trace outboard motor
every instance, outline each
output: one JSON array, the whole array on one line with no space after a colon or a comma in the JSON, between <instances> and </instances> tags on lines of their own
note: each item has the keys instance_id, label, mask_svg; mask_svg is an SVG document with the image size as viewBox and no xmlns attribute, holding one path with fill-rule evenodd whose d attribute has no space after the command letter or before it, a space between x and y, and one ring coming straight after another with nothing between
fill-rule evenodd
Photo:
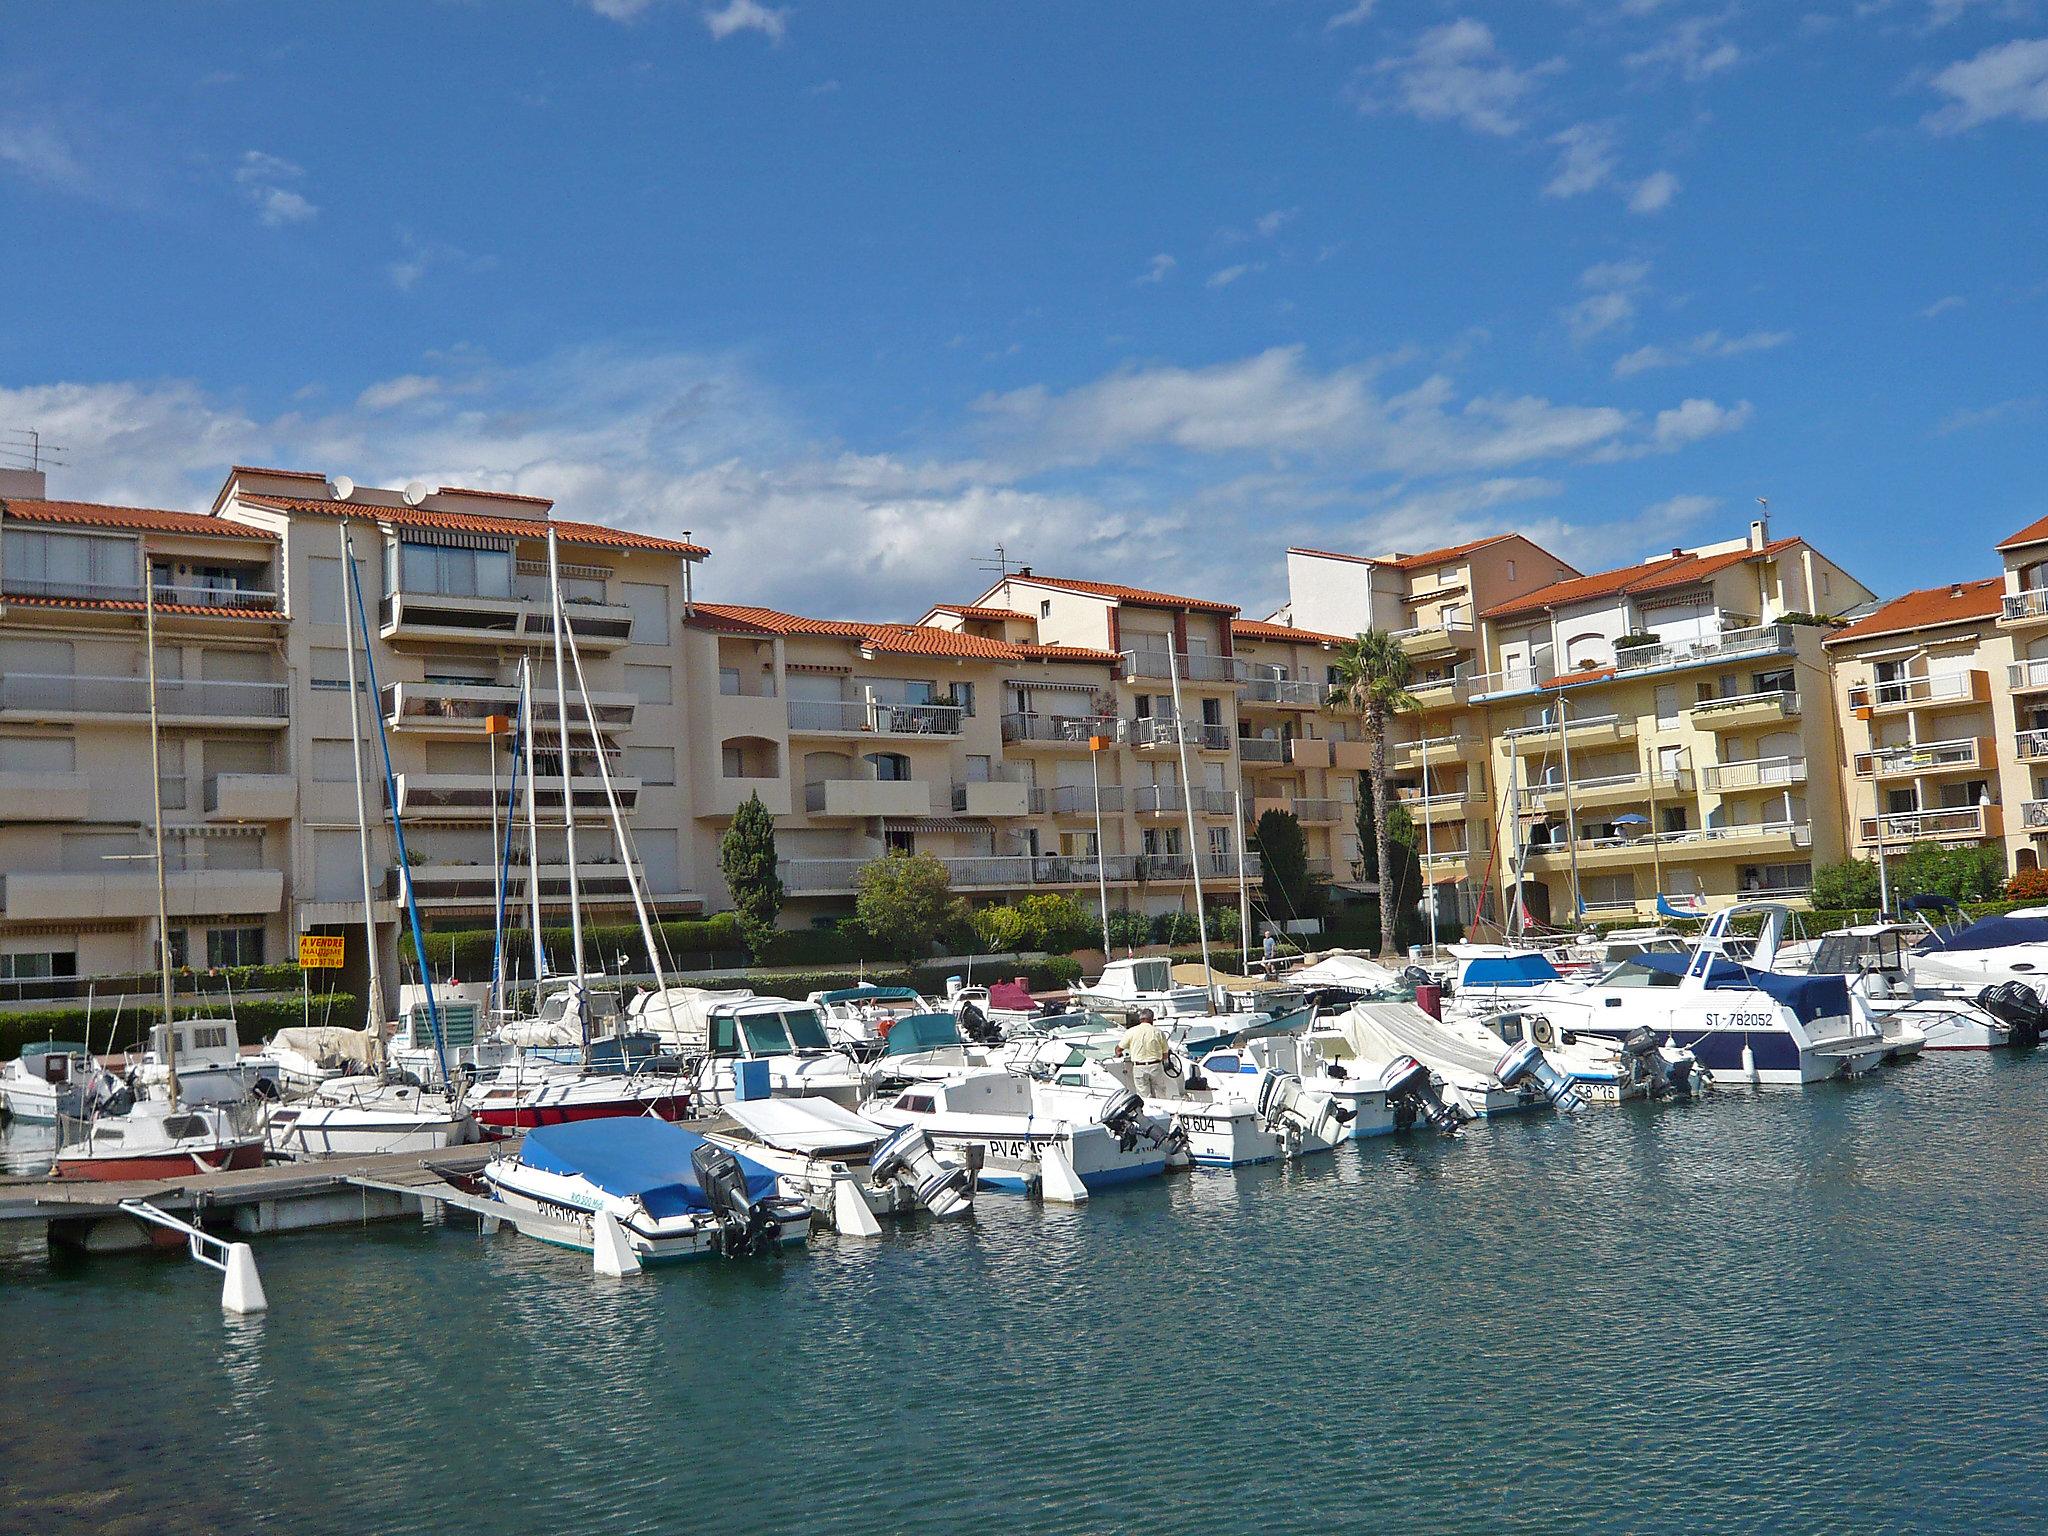
<instances>
[{"instance_id":1,"label":"outboard motor","mask_svg":"<svg viewBox=\"0 0 2048 1536\"><path fill-rule=\"evenodd\" d=\"M134 1106L135 1096L131 1085L104 1068L97 1068L86 1089L85 1099L88 1115L116 1117L128 1114Z\"/></svg>"},{"instance_id":2,"label":"outboard motor","mask_svg":"<svg viewBox=\"0 0 2048 1536\"><path fill-rule=\"evenodd\" d=\"M2048 1010L2044 1010L2040 995L2022 982L2008 981L1983 988L1974 1001L2008 1028L2010 1044L2015 1047L2033 1047L2041 1042L2044 1026L2048 1026Z\"/></svg>"},{"instance_id":3,"label":"outboard motor","mask_svg":"<svg viewBox=\"0 0 2048 1536\"><path fill-rule=\"evenodd\" d=\"M1134 1090L1119 1088L1112 1092L1097 1115L1098 1122L1116 1136L1120 1150L1126 1153L1134 1151L1141 1134L1156 1141L1146 1116L1143 1099Z\"/></svg>"},{"instance_id":4,"label":"outboard motor","mask_svg":"<svg viewBox=\"0 0 2048 1536\"><path fill-rule=\"evenodd\" d=\"M937 1219L950 1219L970 1212L974 1189L974 1177L964 1165L940 1162L928 1133L919 1126L906 1124L889 1135L877 1148L870 1161L870 1172L877 1187L898 1179L911 1186L919 1205Z\"/></svg>"},{"instance_id":5,"label":"outboard motor","mask_svg":"<svg viewBox=\"0 0 2048 1536\"><path fill-rule=\"evenodd\" d=\"M958 1020L962 1035L972 1043L986 1045L998 1045L1004 1042L1003 1032L993 1024L977 1004L970 1000L962 1004L958 1013Z\"/></svg>"},{"instance_id":6,"label":"outboard motor","mask_svg":"<svg viewBox=\"0 0 2048 1536\"><path fill-rule=\"evenodd\" d=\"M808 1217L808 1206L771 1197L757 1202L750 1200L745 1172L737 1156L729 1149L707 1141L694 1148L691 1155L692 1169L720 1228L719 1252L725 1257L740 1259L775 1247L779 1226L799 1214Z\"/></svg>"},{"instance_id":7,"label":"outboard motor","mask_svg":"<svg viewBox=\"0 0 2048 1536\"><path fill-rule=\"evenodd\" d=\"M1393 1108L1396 1128L1403 1131L1411 1128L1419 1118L1425 1120L1442 1135L1455 1138L1469 1115L1460 1107L1450 1105L1443 1098L1428 1069L1411 1056L1392 1060L1382 1073L1381 1085L1389 1105Z\"/></svg>"},{"instance_id":8,"label":"outboard motor","mask_svg":"<svg viewBox=\"0 0 2048 1536\"><path fill-rule=\"evenodd\" d=\"M1344 1126L1355 1118L1355 1111L1339 1107L1329 1094L1308 1091L1298 1075L1270 1072L1260 1084L1256 1109L1265 1129L1294 1143L1313 1137L1331 1145L1342 1138Z\"/></svg>"},{"instance_id":9,"label":"outboard motor","mask_svg":"<svg viewBox=\"0 0 2048 1536\"><path fill-rule=\"evenodd\" d=\"M1555 1107L1566 1114L1575 1113L1584 1107L1585 1100L1570 1077L1558 1070L1532 1041L1525 1041L1508 1048L1495 1066L1494 1075L1504 1088L1513 1088L1524 1081L1532 1080Z\"/></svg>"}]
</instances>

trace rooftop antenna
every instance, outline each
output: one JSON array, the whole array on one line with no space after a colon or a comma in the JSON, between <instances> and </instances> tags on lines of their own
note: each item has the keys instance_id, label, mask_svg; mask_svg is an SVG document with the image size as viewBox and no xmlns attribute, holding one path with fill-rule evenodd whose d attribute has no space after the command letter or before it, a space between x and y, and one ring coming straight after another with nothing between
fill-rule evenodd
<instances>
[{"instance_id":1,"label":"rooftop antenna","mask_svg":"<svg viewBox=\"0 0 2048 1536\"><path fill-rule=\"evenodd\" d=\"M61 457L68 450L42 442L40 431L32 429L7 429L0 432L0 463L39 472L47 466L62 467L67 461Z\"/></svg>"},{"instance_id":2,"label":"rooftop antenna","mask_svg":"<svg viewBox=\"0 0 2048 1536\"><path fill-rule=\"evenodd\" d=\"M975 563L977 569L996 574L999 578L1008 576L1012 570L1012 565L1008 557L1006 547L999 543L994 546L992 557L978 558Z\"/></svg>"}]
</instances>

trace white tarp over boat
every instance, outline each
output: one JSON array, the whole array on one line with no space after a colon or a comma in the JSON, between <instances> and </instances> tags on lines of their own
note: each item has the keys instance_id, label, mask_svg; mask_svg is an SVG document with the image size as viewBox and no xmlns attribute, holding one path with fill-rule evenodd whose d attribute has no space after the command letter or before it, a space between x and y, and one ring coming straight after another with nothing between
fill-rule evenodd
<instances>
[{"instance_id":1,"label":"white tarp over boat","mask_svg":"<svg viewBox=\"0 0 2048 1536\"><path fill-rule=\"evenodd\" d=\"M1315 987L1336 987L1362 991L1388 989L1400 984L1397 974L1374 960L1359 954L1339 951L1330 953L1315 963L1288 975L1285 979L1293 985Z\"/></svg>"},{"instance_id":2,"label":"white tarp over boat","mask_svg":"<svg viewBox=\"0 0 2048 1536\"><path fill-rule=\"evenodd\" d=\"M654 1033L665 1045L688 1051L708 1050L710 1014L718 1007L754 999L756 995L750 988L718 990L678 986L658 990L650 989L637 995L627 1007L627 1024L630 1031Z\"/></svg>"},{"instance_id":3,"label":"white tarp over boat","mask_svg":"<svg viewBox=\"0 0 2048 1536\"><path fill-rule=\"evenodd\" d=\"M1414 1057L1446 1078L1461 1077L1488 1084L1494 1081L1494 1070L1505 1047L1490 1049L1453 1031L1411 1002L1360 1002L1336 1019L1361 1055L1369 1058Z\"/></svg>"},{"instance_id":4,"label":"white tarp over boat","mask_svg":"<svg viewBox=\"0 0 2048 1536\"><path fill-rule=\"evenodd\" d=\"M889 1135L891 1128L866 1118L833 1101L818 1097L736 1100L723 1105L724 1113L763 1144L787 1151L815 1155L866 1149Z\"/></svg>"},{"instance_id":5,"label":"white tarp over boat","mask_svg":"<svg viewBox=\"0 0 2048 1536\"><path fill-rule=\"evenodd\" d=\"M292 1052L312 1062L367 1065L373 1060L373 1038L370 1031L350 1029L339 1026L298 1026L279 1029L269 1043L274 1052Z\"/></svg>"}]
</instances>

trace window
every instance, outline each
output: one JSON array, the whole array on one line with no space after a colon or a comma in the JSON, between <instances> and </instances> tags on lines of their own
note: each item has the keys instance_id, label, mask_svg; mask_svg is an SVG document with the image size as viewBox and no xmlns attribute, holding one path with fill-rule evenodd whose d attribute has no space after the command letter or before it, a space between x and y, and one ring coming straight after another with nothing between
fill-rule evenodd
<instances>
[{"instance_id":1,"label":"window","mask_svg":"<svg viewBox=\"0 0 2048 1536\"><path fill-rule=\"evenodd\" d=\"M1512 558L1506 561L1506 579L1510 582L1517 580L1517 574L1516 563Z\"/></svg>"},{"instance_id":2,"label":"window","mask_svg":"<svg viewBox=\"0 0 2048 1536\"><path fill-rule=\"evenodd\" d=\"M186 809L185 744L183 738L159 737L159 783L162 803L165 809Z\"/></svg>"},{"instance_id":3,"label":"window","mask_svg":"<svg viewBox=\"0 0 2048 1536\"><path fill-rule=\"evenodd\" d=\"M339 556L310 556L308 562L307 618L313 623L341 625L347 622L348 609L352 599L345 590L342 561ZM369 589L368 574L360 558L356 567L367 593Z\"/></svg>"},{"instance_id":4,"label":"window","mask_svg":"<svg viewBox=\"0 0 2048 1536\"><path fill-rule=\"evenodd\" d=\"M890 852L915 853L915 833L909 829L899 828L891 828L884 831L884 845Z\"/></svg>"},{"instance_id":5,"label":"window","mask_svg":"<svg viewBox=\"0 0 2048 1536\"><path fill-rule=\"evenodd\" d=\"M360 901L360 861L357 832L351 830L316 829L312 832L313 852L313 899L323 901Z\"/></svg>"},{"instance_id":6,"label":"window","mask_svg":"<svg viewBox=\"0 0 2048 1536\"><path fill-rule=\"evenodd\" d=\"M1220 698L1206 697L1201 700L1201 714L1203 723L1208 726L1220 726L1222 722L1222 706Z\"/></svg>"},{"instance_id":7,"label":"window","mask_svg":"<svg viewBox=\"0 0 2048 1536\"><path fill-rule=\"evenodd\" d=\"M722 776L728 779L738 779L747 777L744 748L738 745L727 745L721 748Z\"/></svg>"},{"instance_id":8,"label":"window","mask_svg":"<svg viewBox=\"0 0 2048 1536\"><path fill-rule=\"evenodd\" d=\"M625 602L632 612L629 640L636 644L666 645L670 636L670 616L669 589L663 584L624 582L622 586Z\"/></svg>"},{"instance_id":9,"label":"window","mask_svg":"<svg viewBox=\"0 0 2048 1536\"><path fill-rule=\"evenodd\" d=\"M264 929L260 926L210 929L207 935L207 963L210 968L259 965L264 963Z\"/></svg>"},{"instance_id":10,"label":"window","mask_svg":"<svg viewBox=\"0 0 2048 1536\"><path fill-rule=\"evenodd\" d=\"M340 739L315 739L312 744L311 766L313 783L352 783L355 776L352 742Z\"/></svg>"},{"instance_id":11,"label":"window","mask_svg":"<svg viewBox=\"0 0 2048 1536\"><path fill-rule=\"evenodd\" d=\"M1791 693L1795 691L1796 685L1794 669L1786 668L1758 674L1754 677L1754 691L1758 693L1778 692Z\"/></svg>"},{"instance_id":12,"label":"window","mask_svg":"<svg viewBox=\"0 0 2048 1536\"><path fill-rule=\"evenodd\" d=\"M683 889L678 853L679 839L676 829L643 829L634 834L634 847L639 859L642 876L650 892L657 897L673 894Z\"/></svg>"},{"instance_id":13,"label":"window","mask_svg":"<svg viewBox=\"0 0 2048 1536\"><path fill-rule=\"evenodd\" d=\"M452 596L506 598L512 594L513 555L507 550L469 549L402 542L400 546L401 591Z\"/></svg>"},{"instance_id":14,"label":"window","mask_svg":"<svg viewBox=\"0 0 2048 1536\"><path fill-rule=\"evenodd\" d=\"M951 687L950 692L952 705L961 709L964 717L971 718L975 715L975 685L971 682L956 682Z\"/></svg>"},{"instance_id":15,"label":"window","mask_svg":"<svg viewBox=\"0 0 2048 1536\"><path fill-rule=\"evenodd\" d=\"M742 695L741 676L740 668L735 667L720 667L719 672L719 690L722 696L737 697Z\"/></svg>"},{"instance_id":16,"label":"window","mask_svg":"<svg viewBox=\"0 0 2048 1536\"><path fill-rule=\"evenodd\" d=\"M1039 611L1039 617L1042 619L1050 619L1052 612L1052 604L1050 600L1044 600L1040 602Z\"/></svg>"},{"instance_id":17,"label":"window","mask_svg":"<svg viewBox=\"0 0 2048 1536\"><path fill-rule=\"evenodd\" d=\"M668 665L629 664L623 668L627 687L642 704L668 706L673 701L672 670Z\"/></svg>"},{"instance_id":18,"label":"window","mask_svg":"<svg viewBox=\"0 0 2048 1536\"><path fill-rule=\"evenodd\" d=\"M215 870L258 870L263 868L263 840L260 836L234 836L203 839L205 868ZM188 850L188 867L199 862Z\"/></svg>"},{"instance_id":19,"label":"window","mask_svg":"<svg viewBox=\"0 0 2048 1536\"><path fill-rule=\"evenodd\" d=\"M76 950L52 950L0 955L0 980L10 981L51 979L78 975Z\"/></svg>"},{"instance_id":20,"label":"window","mask_svg":"<svg viewBox=\"0 0 2048 1536\"><path fill-rule=\"evenodd\" d=\"M347 691L349 686L349 654L344 648L314 646L309 649L310 687L315 690L330 690ZM359 680L358 687L364 687Z\"/></svg>"},{"instance_id":21,"label":"window","mask_svg":"<svg viewBox=\"0 0 2048 1536\"><path fill-rule=\"evenodd\" d=\"M912 777L909 759L902 753L870 753L863 758L873 771L875 780L886 782L896 782L907 781Z\"/></svg>"},{"instance_id":22,"label":"window","mask_svg":"<svg viewBox=\"0 0 2048 1536\"><path fill-rule=\"evenodd\" d=\"M1225 827L1210 827L1208 831L1209 850L1212 856L1220 858L1228 856L1230 829Z\"/></svg>"},{"instance_id":23,"label":"window","mask_svg":"<svg viewBox=\"0 0 2048 1536\"><path fill-rule=\"evenodd\" d=\"M31 595L85 597L138 596L137 542L132 539L8 528L4 536L4 563L7 591Z\"/></svg>"},{"instance_id":24,"label":"window","mask_svg":"<svg viewBox=\"0 0 2048 1536\"><path fill-rule=\"evenodd\" d=\"M638 778L644 784L652 786L668 786L676 783L675 756L673 749L665 747L639 746L626 748L622 754L621 771L627 776Z\"/></svg>"},{"instance_id":25,"label":"window","mask_svg":"<svg viewBox=\"0 0 2048 1536\"><path fill-rule=\"evenodd\" d=\"M71 773L75 768L75 743L72 737L44 736L0 737L0 771L29 773L34 772Z\"/></svg>"}]
</instances>

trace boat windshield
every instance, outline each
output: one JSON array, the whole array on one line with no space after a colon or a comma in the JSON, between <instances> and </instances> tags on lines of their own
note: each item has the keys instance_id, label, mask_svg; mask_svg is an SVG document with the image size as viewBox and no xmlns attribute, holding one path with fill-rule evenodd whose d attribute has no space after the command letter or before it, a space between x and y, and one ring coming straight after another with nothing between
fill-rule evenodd
<instances>
[{"instance_id":1,"label":"boat windshield","mask_svg":"<svg viewBox=\"0 0 2048 1536\"><path fill-rule=\"evenodd\" d=\"M793 1054L802 1051L830 1049L818 1012L810 1008L795 1008L779 1012L764 1011L742 1015L739 1020L750 1053L759 1056Z\"/></svg>"},{"instance_id":2,"label":"boat windshield","mask_svg":"<svg viewBox=\"0 0 2048 1536\"><path fill-rule=\"evenodd\" d=\"M1647 966L1635 959L1624 961L1610 969L1600 980L1599 986L1613 988L1676 988L1683 978L1679 975Z\"/></svg>"}]
</instances>

